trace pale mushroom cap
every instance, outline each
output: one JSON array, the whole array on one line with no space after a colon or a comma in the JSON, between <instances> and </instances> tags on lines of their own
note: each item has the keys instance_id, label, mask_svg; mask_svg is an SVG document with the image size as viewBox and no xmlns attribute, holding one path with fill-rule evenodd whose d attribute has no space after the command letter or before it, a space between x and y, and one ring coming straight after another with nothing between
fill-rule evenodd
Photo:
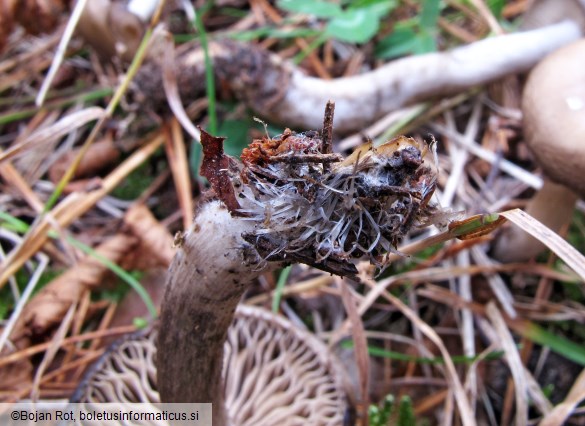
<instances>
[{"instance_id":1,"label":"pale mushroom cap","mask_svg":"<svg viewBox=\"0 0 585 426\"><path fill-rule=\"evenodd\" d=\"M580 195L585 197L585 38L552 53L536 66L530 74L524 90L522 105L524 117L524 129L526 141L545 174L552 180L570 188Z\"/></svg>"},{"instance_id":2,"label":"pale mushroom cap","mask_svg":"<svg viewBox=\"0 0 585 426\"><path fill-rule=\"evenodd\" d=\"M224 345L224 369L226 406L230 423L237 426L302 425L341 425L348 405L346 394L346 377L339 362L322 342L313 335L298 328L285 319L262 309L239 306ZM160 402L156 388L156 373L155 364L157 332L156 328L144 333L136 334L121 341L112 347L89 372L72 398L76 402Z\"/></svg>"}]
</instances>

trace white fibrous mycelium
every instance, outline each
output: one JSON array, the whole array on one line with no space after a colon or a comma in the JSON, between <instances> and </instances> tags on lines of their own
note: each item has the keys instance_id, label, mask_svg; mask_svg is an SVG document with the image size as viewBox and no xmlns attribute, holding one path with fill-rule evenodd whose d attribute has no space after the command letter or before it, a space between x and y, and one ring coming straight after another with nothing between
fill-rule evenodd
<instances>
[{"instance_id":1,"label":"white fibrous mycelium","mask_svg":"<svg viewBox=\"0 0 585 426\"><path fill-rule=\"evenodd\" d=\"M426 143L402 136L393 139L378 147L368 144L344 159L340 155L331 153L332 103L327 107L323 133L312 131L298 134L287 129L282 135L255 141L242 152L241 163L223 155L222 140L203 133L206 172L216 193L232 213L254 224L254 230L244 232L243 238L255 247L266 260L279 260L305 263L341 275L352 275L350 259L367 255L375 265L385 267L384 254L396 251L396 246L410 229L431 224L439 208L430 202L436 183L437 168L430 148Z\"/></svg>"},{"instance_id":2,"label":"white fibrous mycelium","mask_svg":"<svg viewBox=\"0 0 585 426\"><path fill-rule=\"evenodd\" d=\"M429 203L435 186L436 173L425 161L429 148L410 138L398 137L377 148L370 146L360 149L344 160L332 155L320 154L319 149L321 140L316 132L296 134L287 130L284 135L255 142L241 154L244 166L242 171L243 189L239 196L244 216L255 223L257 229L245 239L254 244L254 239L263 239L266 247L272 248L269 256L313 251L317 264L332 256L345 260L367 254L374 263L381 264L381 254L395 251L397 243L414 226L427 225L429 216L438 210ZM333 162L330 169L326 165Z\"/></svg>"}]
</instances>

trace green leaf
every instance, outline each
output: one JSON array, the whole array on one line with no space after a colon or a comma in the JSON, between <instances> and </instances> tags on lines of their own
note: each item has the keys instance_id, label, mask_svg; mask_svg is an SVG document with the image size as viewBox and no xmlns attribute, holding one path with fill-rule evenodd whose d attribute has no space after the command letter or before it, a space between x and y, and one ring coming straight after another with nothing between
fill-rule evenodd
<instances>
[{"instance_id":1,"label":"green leaf","mask_svg":"<svg viewBox=\"0 0 585 426\"><path fill-rule=\"evenodd\" d=\"M437 21L440 13L440 0L423 0L422 4L422 8L420 16L420 24L421 28L429 30L435 29L437 25Z\"/></svg>"},{"instance_id":2,"label":"green leaf","mask_svg":"<svg viewBox=\"0 0 585 426\"><path fill-rule=\"evenodd\" d=\"M24 234L29 230L29 225L25 222L13 216L6 212L0 211L0 227L7 229L20 234Z\"/></svg>"},{"instance_id":3,"label":"green leaf","mask_svg":"<svg viewBox=\"0 0 585 426\"><path fill-rule=\"evenodd\" d=\"M382 59L389 59L414 53L416 50L418 41L417 38L417 34L415 30L412 26L399 26L397 25L395 30L389 35L383 38L375 47L375 57Z\"/></svg>"},{"instance_id":4,"label":"green leaf","mask_svg":"<svg viewBox=\"0 0 585 426\"><path fill-rule=\"evenodd\" d=\"M436 43L434 33L424 28L419 28L416 21L412 20L401 24L397 24L394 31L389 35L381 40L375 47L375 54L377 58L384 59L388 59L411 54L421 54L436 51Z\"/></svg>"},{"instance_id":5,"label":"green leaf","mask_svg":"<svg viewBox=\"0 0 585 426\"><path fill-rule=\"evenodd\" d=\"M516 332L529 339L537 343L548 347L554 352L583 366L585 366L585 347L581 343L577 343L567 339L555 333L549 331L536 324L527 322L522 326L516 328Z\"/></svg>"},{"instance_id":6,"label":"green leaf","mask_svg":"<svg viewBox=\"0 0 585 426\"><path fill-rule=\"evenodd\" d=\"M413 54L421 54L433 52L437 50L436 45L436 40L434 34L428 31L424 30L418 34L414 48Z\"/></svg>"},{"instance_id":7,"label":"green leaf","mask_svg":"<svg viewBox=\"0 0 585 426\"><path fill-rule=\"evenodd\" d=\"M378 16L378 20L384 17L394 9L395 9L398 4L397 0L359 0L357 1L352 1L348 7L348 10L366 9L370 10Z\"/></svg>"},{"instance_id":8,"label":"green leaf","mask_svg":"<svg viewBox=\"0 0 585 426\"><path fill-rule=\"evenodd\" d=\"M338 17L331 20L326 28L326 34L339 40L354 43L364 43L368 41L378 32L379 24L379 18L377 13L370 8L364 8L360 9L350 9L346 11Z\"/></svg>"},{"instance_id":9,"label":"green leaf","mask_svg":"<svg viewBox=\"0 0 585 426\"><path fill-rule=\"evenodd\" d=\"M226 34L229 38L242 41L249 41L256 40L263 37L267 37L283 39L292 38L303 37L303 38L315 36L321 33L319 30L304 28L287 29L285 30L273 27L262 27L253 30L245 31L237 31Z\"/></svg>"},{"instance_id":10,"label":"green leaf","mask_svg":"<svg viewBox=\"0 0 585 426\"><path fill-rule=\"evenodd\" d=\"M506 2L505 0L487 0L487 5L497 19L501 19L502 17L502 12Z\"/></svg>"},{"instance_id":11,"label":"green leaf","mask_svg":"<svg viewBox=\"0 0 585 426\"><path fill-rule=\"evenodd\" d=\"M215 77L213 71L213 64L209 53L207 32L203 23L202 17L212 6L212 1L207 1L204 6L200 8L197 11L193 25L199 35L201 45L204 55L206 94L208 102L209 132L213 135L217 135L217 118L216 95Z\"/></svg>"},{"instance_id":12,"label":"green leaf","mask_svg":"<svg viewBox=\"0 0 585 426\"><path fill-rule=\"evenodd\" d=\"M381 415L379 407L375 405L370 405L368 409L368 414L369 422L370 426L383 426L382 420L381 419Z\"/></svg>"},{"instance_id":13,"label":"green leaf","mask_svg":"<svg viewBox=\"0 0 585 426\"><path fill-rule=\"evenodd\" d=\"M137 317L133 318L133 325L138 329L142 329L146 328L149 324L149 321L146 319L142 317Z\"/></svg>"},{"instance_id":14,"label":"green leaf","mask_svg":"<svg viewBox=\"0 0 585 426\"><path fill-rule=\"evenodd\" d=\"M416 419L414 413L414 409L413 404L411 399L408 395L404 395L400 400L399 409L399 413L397 422L397 426L410 426L416 424Z\"/></svg>"},{"instance_id":15,"label":"green leaf","mask_svg":"<svg viewBox=\"0 0 585 426\"><path fill-rule=\"evenodd\" d=\"M332 18L341 15L342 11L338 4L334 3L310 0L282 0L277 2L279 8L290 12L301 13L314 16L320 18Z\"/></svg>"}]
</instances>

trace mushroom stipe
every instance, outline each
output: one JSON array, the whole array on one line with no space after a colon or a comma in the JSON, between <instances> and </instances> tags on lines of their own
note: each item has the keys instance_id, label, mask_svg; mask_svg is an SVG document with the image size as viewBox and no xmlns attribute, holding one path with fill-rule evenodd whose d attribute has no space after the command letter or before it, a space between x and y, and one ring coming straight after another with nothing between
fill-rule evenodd
<instances>
[{"instance_id":1,"label":"mushroom stipe","mask_svg":"<svg viewBox=\"0 0 585 426\"><path fill-rule=\"evenodd\" d=\"M260 407L263 399L270 400L275 385L294 391L274 412L286 416L286 425L298 418L298 424L342 424L346 409L352 406L349 396L355 394L342 385L347 381L334 356L315 336L307 335L290 344L279 330L301 336L301 331L283 319L274 319L266 312L256 315L252 323L241 316L238 304L251 283L263 273L292 262L301 262L332 273L355 278L357 274L354 259L364 256L381 269L388 265L387 254L396 251L396 246L409 231L446 218L431 201L436 182L437 169L432 146L404 137L398 137L376 148L369 144L344 159L330 150L334 103L329 103L326 109L323 132L296 133L288 130L279 136L255 141L243 152L241 162L223 154L223 140L201 131L204 156L202 171L211 184L214 195L201 202L191 227L177 239L178 249L168 272L156 346L157 389L162 402L212 402L213 425L280 425L284 421ZM234 337L234 329L240 323L249 324L240 332L249 337L271 335L266 343L279 350L254 352L256 344L244 344L253 352L254 371L241 374L233 369L230 359L240 353L232 347L244 337ZM331 394L323 391L305 392L313 379L306 383L297 377L299 383L287 379L293 372L293 360L297 351L311 355L302 364L308 374L316 370ZM244 397L234 397L228 390L231 382L246 379L246 374L253 378L246 386L236 385L248 392ZM269 380L253 376L271 368ZM313 349L299 349L302 341L315 343ZM287 413L287 405L302 408L293 415ZM237 417L239 412L248 412L246 419ZM242 404L234 411L236 399Z\"/></svg>"}]
</instances>

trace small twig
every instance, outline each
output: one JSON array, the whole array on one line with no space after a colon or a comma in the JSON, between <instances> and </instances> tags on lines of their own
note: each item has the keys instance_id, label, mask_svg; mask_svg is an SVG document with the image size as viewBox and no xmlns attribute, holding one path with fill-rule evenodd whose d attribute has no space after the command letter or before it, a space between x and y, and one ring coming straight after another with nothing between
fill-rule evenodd
<instances>
[{"instance_id":1,"label":"small twig","mask_svg":"<svg viewBox=\"0 0 585 426\"><path fill-rule=\"evenodd\" d=\"M267 161L271 163L288 163L292 164L311 163L321 163L325 166L331 163L339 162L343 160L343 157L339 154L332 153L330 154L282 154L270 157Z\"/></svg>"},{"instance_id":2,"label":"small twig","mask_svg":"<svg viewBox=\"0 0 585 426\"><path fill-rule=\"evenodd\" d=\"M62 343L62 347L73 344L92 340L98 338L102 338L108 336L122 335L136 331L136 327L133 325L128 326L122 326L98 332L89 332L82 335L74 336L63 339ZM16 362L23 358L27 358L36 354L46 351L51 346L52 342L46 342L22 350L0 358L0 367Z\"/></svg>"},{"instance_id":3,"label":"small twig","mask_svg":"<svg viewBox=\"0 0 585 426\"><path fill-rule=\"evenodd\" d=\"M321 152L324 154L329 154L333 152L332 147L332 139L333 125L335 106L335 102L329 100L326 105L323 123L322 138L322 147Z\"/></svg>"},{"instance_id":4,"label":"small twig","mask_svg":"<svg viewBox=\"0 0 585 426\"><path fill-rule=\"evenodd\" d=\"M322 136L322 145L321 149L321 153L327 155L333 152L332 148L333 140L333 122L334 118L335 102L329 100L326 105L325 110L323 125ZM330 167L327 163L323 163L323 167L324 171L329 171Z\"/></svg>"},{"instance_id":5,"label":"small twig","mask_svg":"<svg viewBox=\"0 0 585 426\"><path fill-rule=\"evenodd\" d=\"M31 396L32 400L37 400L40 392L39 388L42 377L44 373L57 354L58 350L62 347L62 343L71 325L77 306L74 302L69 308L66 314L62 320L53 338L50 342L51 344L47 349L40 364L36 369L32 387Z\"/></svg>"}]
</instances>

